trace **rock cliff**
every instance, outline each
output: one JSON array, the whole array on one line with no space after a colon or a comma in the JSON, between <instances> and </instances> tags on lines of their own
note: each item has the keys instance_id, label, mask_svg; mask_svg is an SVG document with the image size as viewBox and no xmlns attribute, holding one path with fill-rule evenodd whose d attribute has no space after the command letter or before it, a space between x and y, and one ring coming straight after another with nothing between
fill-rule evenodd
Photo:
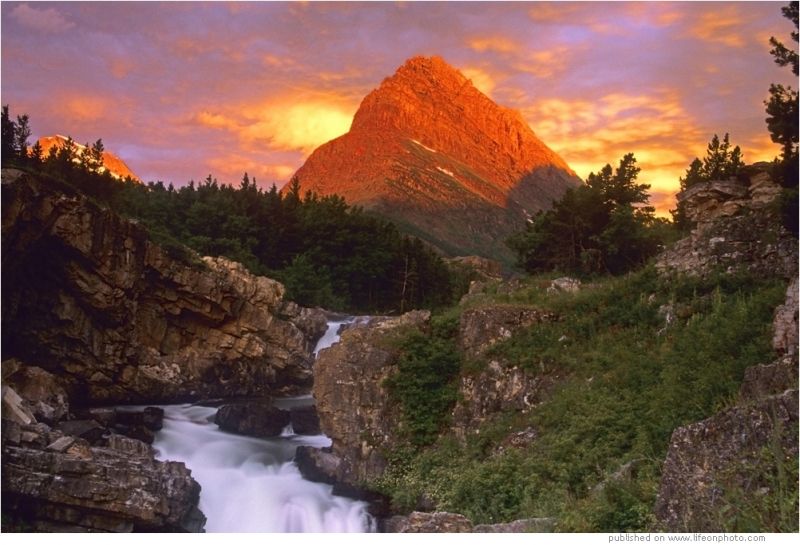
<instances>
[{"instance_id":1,"label":"rock cliff","mask_svg":"<svg viewBox=\"0 0 800 545\"><path fill-rule=\"evenodd\" d=\"M714 271L728 272L749 271L756 274L792 278L797 275L797 241L781 225L774 202L780 191L780 186L773 182L768 173L755 169L747 178L705 182L694 185L677 195L678 202L684 205L686 216L695 226L689 236L677 242L673 247L659 255L656 265L662 271L673 271L693 275L706 275Z\"/></svg>"},{"instance_id":2,"label":"rock cliff","mask_svg":"<svg viewBox=\"0 0 800 545\"><path fill-rule=\"evenodd\" d=\"M796 277L788 286L785 304L777 310L773 326L775 333L773 345L780 358L772 364L752 367L747 370L737 404L705 420L676 429L673 433L663 471L655 511L658 521L666 530L675 532L700 531L710 532L723 530L753 514L765 518L785 500L781 495L791 491L791 483L781 482L781 474L786 479L791 479L785 472L797 467L798 447L798 358L797 347L798 285ZM763 531L769 520L759 520L757 527ZM746 505L753 505L753 513L746 513Z\"/></svg>"},{"instance_id":3,"label":"rock cliff","mask_svg":"<svg viewBox=\"0 0 800 545\"><path fill-rule=\"evenodd\" d=\"M237 263L221 258L191 256L180 260L149 240L145 229L58 183L5 168L2 174L3 355L36 364L58 376L74 403L174 402L181 399L260 394L286 387L310 386L313 344L325 329L325 316L283 301L284 286L268 278L254 276Z\"/></svg>"},{"instance_id":4,"label":"rock cliff","mask_svg":"<svg viewBox=\"0 0 800 545\"><path fill-rule=\"evenodd\" d=\"M393 337L410 329L426 329L430 315L428 311L414 311L395 318L374 318L368 322L357 323L342 332L340 342L320 352L315 367L314 393L322 431L332 439L332 455L340 460L327 460L326 465L336 471L331 480L358 486L379 477L388 465L383 453L398 443L399 411L395 404L389 403L388 394L383 385L385 380L396 371L397 349L390 343Z\"/></svg>"},{"instance_id":5,"label":"rock cliff","mask_svg":"<svg viewBox=\"0 0 800 545\"><path fill-rule=\"evenodd\" d=\"M317 148L296 174L303 192L310 190L322 195L339 194L349 202L375 211L391 219L408 232L428 241L449 255L478 255L511 262L511 252L503 244L507 237L523 228L528 216L548 207L569 188L579 184L579 179L563 160L538 139L519 113L497 105L475 88L469 80L439 57L413 57L363 99L348 133Z\"/></svg>"},{"instance_id":6,"label":"rock cliff","mask_svg":"<svg viewBox=\"0 0 800 545\"><path fill-rule=\"evenodd\" d=\"M183 463L156 461L152 447L142 441L121 435L112 427L116 420L131 423L138 418L152 428L160 428L160 409L123 413L110 409L95 410L91 415L99 420L75 420L56 377L41 368L28 366L16 360L5 360L3 365L2 460L3 531L76 532L187 531L196 532L204 530L205 517L198 509L200 487ZM135 433L135 426L120 426Z\"/></svg>"}]
</instances>

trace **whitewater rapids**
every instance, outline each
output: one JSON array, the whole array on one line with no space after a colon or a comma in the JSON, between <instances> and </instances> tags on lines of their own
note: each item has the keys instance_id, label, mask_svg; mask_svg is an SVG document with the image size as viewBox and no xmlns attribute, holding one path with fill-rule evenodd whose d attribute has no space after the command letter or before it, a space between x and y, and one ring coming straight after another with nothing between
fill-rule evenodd
<instances>
[{"instance_id":1,"label":"whitewater rapids","mask_svg":"<svg viewBox=\"0 0 800 545\"><path fill-rule=\"evenodd\" d=\"M206 532L366 532L374 530L374 523L367 511L366 503L332 495L332 486L305 480L292 460L297 446L304 445L320 447L330 446L330 440L323 435L313 436L294 435L289 425L280 437L259 439L222 432L213 421L217 408L188 405L164 406L164 428L157 433L153 446L157 449L159 460L183 461L202 488L198 507L207 516ZM339 340L338 327L351 320L329 322L328 330L316 347L315 354ZM276 400L276 406L283 408L311 404L311 396Z\"/></svg>"}]
</instances>

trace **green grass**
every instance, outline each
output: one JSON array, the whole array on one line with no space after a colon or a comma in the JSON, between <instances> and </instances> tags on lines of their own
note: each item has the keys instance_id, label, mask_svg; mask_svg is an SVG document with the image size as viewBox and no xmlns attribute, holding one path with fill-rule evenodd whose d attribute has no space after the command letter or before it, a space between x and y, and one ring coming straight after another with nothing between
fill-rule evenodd
<instances>
[{"instance_id":1,"label":"green grass","mask_svg":"<svg viewBox=\"0 0 800 545\"><path fill-rule=\"evenodd\" d=\"M747 367L771 361L770 328L774 308L783 301L785 286L782 281L743 277L721 277L705 280L680 278L660 279L651 268L625 277L599 281L575 294L548 294L544 289L549 279L532 278L514 295L488 296L481 300L530 304L558 313L561 320L533 325L492 348L488 357L526 368L531 374L554 373L565 377L545 401L529 414L499 414L464 444L444 435L428 448L396 452L385 478L374 485L391 496L399 509L410 509L423 498L432 499L438 509L463 513L477 523L491 523L530 517L557 517L560 531L631 531L651 529L654 521L652 510L671 432L677 427L706 418L733 402ZM498 451L496 447L510 432L533 427L539 436L528 448ZM662 305L670 305L675 320L666 330ZM773 510L786 511L784 498ZM635 470L618 475L629 462ZM455 310L446 318L452 322Z\"/></svg>"}]
</instances>

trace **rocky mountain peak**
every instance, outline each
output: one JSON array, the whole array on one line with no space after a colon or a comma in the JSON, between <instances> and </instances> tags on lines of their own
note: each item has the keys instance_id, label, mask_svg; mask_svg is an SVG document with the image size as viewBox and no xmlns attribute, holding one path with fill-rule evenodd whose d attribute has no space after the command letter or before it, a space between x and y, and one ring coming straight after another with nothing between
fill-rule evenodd
<instances>
[{"instance_id":1,"label":"rocky mountain peak","mask_svg":"<svg viewBox=\"0 0 800 545\"><path fill-rule=\"evenodd\" d=\"M108 170L112 177L121 180L129 177L139 182L139 178L122 159L115 154L107 150L103 152L103 169ZM42 149L45 157L49 154L50 149L54 147L60 149L64 147L68 138L59 134L51 136L46 136L39 138L38 142ZM85 146L75 141L75 146L79 156L85 148Z\"/></svg>"},{"instance_id":2,"label":"rocky mountain peak","mask_svg":"<svg viewBox=\"0 0 800 545\"><path fill-rule=\"evenodd\" d=\"M412 57L363 99L348 133L317 148L296 174L303 191L310 190L322 195L338 193L349 202L379 212L450 255L474 254L509 262L510 254L502 242L511 234L523 228L529 215L546 208L579 180L566 163L537 137L518 112L498 105L480 91L463 74L439 57Z\"/></svg>"}]
</instances>

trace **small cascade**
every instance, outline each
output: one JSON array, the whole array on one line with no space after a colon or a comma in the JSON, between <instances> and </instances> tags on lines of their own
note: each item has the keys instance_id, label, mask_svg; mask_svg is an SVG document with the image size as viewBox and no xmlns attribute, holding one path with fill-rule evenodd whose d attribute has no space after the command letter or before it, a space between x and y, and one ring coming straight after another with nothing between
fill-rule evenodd
<instances>
[{"instance_id":1,"label":"small cascade","mask_svg":"<svg viewBox=\"0 0 800 545\"><path fill-rule=\"evenodd\" d=\"M315 359L321 350L329 347L338 342L342 330L342 326L354 323L362 319L361 317L351 317L341 320L329 321L327 329L323 336L319 340L315 348L314 353Z\"/></svg>"},{"instance_id":2,"label":"small cascade","mask_svg":"<svg viewBox=\"0 0 800 545\"><path fill-rule=\"evenodd\" d=\"M305 480L292 460L297 446L327 447L331 440L324 435L312 436L295 435L290 423L277 438L259 439L223 432L213 422L217 408L186 405L165 406L164 427L157 435L153 445L157 450L159 459L184 462L202 487L199 506L207 518L206 531L211 532L365 532L374 530L374 522L367 512L365 503L333 495L331 486ZM316 347L315 354L338 341L341 326L355 319L329 322L327 331ZM275 405L283 409L313 404L313 399L309 395L276 400Z\"/></svg>"}]
</instances>

